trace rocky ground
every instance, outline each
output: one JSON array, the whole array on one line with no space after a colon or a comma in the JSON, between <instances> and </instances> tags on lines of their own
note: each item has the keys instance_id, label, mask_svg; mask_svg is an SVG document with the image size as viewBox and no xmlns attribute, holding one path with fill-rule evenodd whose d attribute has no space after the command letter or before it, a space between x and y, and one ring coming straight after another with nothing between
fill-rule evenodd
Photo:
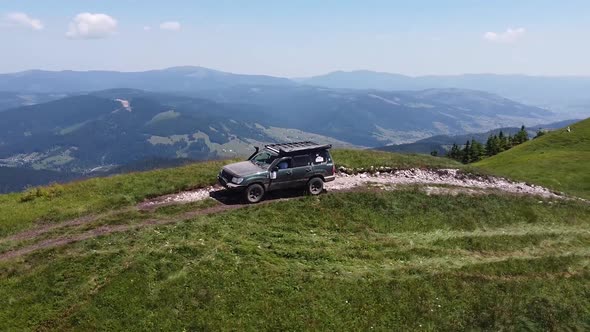
<instances>
[{"instance_id":1,"label":"rocky ground","mask_svg":"<svg viewBox=\"0 0 590 332\"><path fill-rule=\"evenodd\" d=\"M485 190L496 190L516 194L533 195L548 198L565 198L562 194L554 192L546 188L539 186L522 182L516 182L497 177L476 175L462 172L456 169L425 170L421 169L408 169L406 170L390 170L383 172L379 171L353 174L348 174L344 172L339 172L335 181L326 183L324 188L328 191L342 191L370 185L390 190L394 190L396 186L413 185L425 185L452 186L457 188L449 190L426 186L425 190L430 194L455 194L462 192L469 194L485 193ZM140 208L150 208L163 205L194 202L203 200L210 197L214 197L216 193L220 192L223 188L215 186L164 196L141 203Z\"/></svg>"}]
</instances>

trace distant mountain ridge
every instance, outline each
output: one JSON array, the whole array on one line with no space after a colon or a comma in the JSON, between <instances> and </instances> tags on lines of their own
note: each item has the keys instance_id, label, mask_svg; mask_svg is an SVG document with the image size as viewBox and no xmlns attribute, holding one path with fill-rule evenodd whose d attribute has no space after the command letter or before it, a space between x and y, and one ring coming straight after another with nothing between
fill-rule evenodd
<instances>
[{"instance_id":1,"label":"distant mountain ridge","mask_svg":"<svg viewBox=\"0 0 590 332\"><path fill-rule=\"evenodd\" d=\"M224 103L242 103L256 105L265 110L271 123L284 123L289 127L325 135L359 145L372 147L392 143L410 142L437 134L455 134L482 131L504 126L543 123L546 117L552 117L552 112L540 108L521 104L505 98L485 92L460 89L429 90L419 91L395 91L335 89L307 86L281 87L272 86L256 87L235 86L226 89L206 90L196 91L191 95Z\"/></svg>"},{"instance_id":2,"label":"distant mountain ridge","mask_svg":"<svg viewBox=\"0 0 590 332\"><path fill-rule=\"evenodd\" d=\"M0 91L13 91L33 93L65 93L85 91L87 92L115 88L131 88L155 91L189 91L207 88L208 89L226 87L236 85L294 85L295 83L289 79L262 75L250 75L229 73L201 67L184 66L186 67L174 67L165 69L136 72L101 71L50 71L36 70L7 74L0 74Z\"/></svg>"},{"instance_id":3,"label":"distant mountain ridge","mask_svg":"<svg viewBox=\"0 0 590 332\"><path fill-rule=\"evenodd\" d=\"M288 133L288 129L269 126L265 113L251 105L222 104L215 101L129 89L112 89L89 94L73 96L45 103L12 109L0 113L0 166L25 167L79 173L91 172L95 170L108 171L118 166L141 162L145 160L186 158L196 160L213 159L221 157L233 157L251 152L254 145L276 141ZM347 144L328 137L298 131L296 139L311 139L343 146Z\"/></svg>"},{"instance_id":4,"label":"distant mountain ridge","mask_svg":"<svg viewBox=\"0 0 590 332\"><path fill-rule=\"evenodd\" d=\"M342 145L376 146L392 143L413 141L433 135L474 132L527 121L541 122L543 116L552 113L539 108L523 105L501 97L484 92L456 89L395 92L329 89L306 86L233 86L224 89L202 90L183 95L130 89L109 89L4 111L0 115L0 165L19 166L33 166L37 168L79 172L98 167L109 167L152 158L175 158L208 159L219 155L234 156L260 142L311 139Z\"/></svg>"},{"instance_id":5,"label":"distant mountain ridge","mask_svg":"<svg viewBox=\"0 0 590 332\"><path fill-rule=\"evenodd\" d=\"M20 92L4 91L0 91L0 112L8 109L38 104L66 97L69 94L63 93L34 93Z\"/></svg>"},{"instance_id":6,"label":"distant mountain ridge","mask_svg":"<svg viewBox=\"0 0 590 332\"><path fill-rule=\"evenodd\" d=\"M87 92L117 88L131 88L159 92L192 92L202 90L220 89L242 85L292 87L300 84L339 89L376 90L394 91L456 88L487 91L516 101L562 112L568 112L569 117L590 116L590 77L564 76L544 76L479 74L410 76L365 70L341 71L305 78L292 79L265 75L256 75L236 74L195 66L182 66L163 69L134 72L100 71L54 71L34 70L0 75L0 91L11 91L19 93L72 93ZM0 111L2 108L2 99L0 95Z\"/></svg>"},{"instance_id":7,"label":"distant mountain ridge","mask_svg":"<svg viewBox=\"0 0 590 332\"><path fill-rule=\"evenodd\" d=\"M391 73L387 73L364 70L356 71L338 71L313 77L296 79L299 83L332 88L395 90L421 90L433 88L452 88L471 89L485 91L524 103L553 108L562 111L570 111L570 116L575 116L571 110L590 117L590 77L564 76L553 77L543 76L484 74L440 75L418 76L414 77Z\"/></svg>"}]
</instances>

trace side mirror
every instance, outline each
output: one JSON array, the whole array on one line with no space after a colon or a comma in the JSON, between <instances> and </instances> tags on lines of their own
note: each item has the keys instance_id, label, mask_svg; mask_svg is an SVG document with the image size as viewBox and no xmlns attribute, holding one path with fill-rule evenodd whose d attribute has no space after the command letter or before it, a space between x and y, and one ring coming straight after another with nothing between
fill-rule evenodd
<instances>
[{"instance_id":1,"label":"side mirror","mask_svg":"<svg viewBox=\"0 0 590 332\"><path fill-rule=\"evenodd\" d=\"M270 179L271 179L273 180L277 178L277 173L276 171L272 171L270 174Z\"/></svg>"}]
</instances>

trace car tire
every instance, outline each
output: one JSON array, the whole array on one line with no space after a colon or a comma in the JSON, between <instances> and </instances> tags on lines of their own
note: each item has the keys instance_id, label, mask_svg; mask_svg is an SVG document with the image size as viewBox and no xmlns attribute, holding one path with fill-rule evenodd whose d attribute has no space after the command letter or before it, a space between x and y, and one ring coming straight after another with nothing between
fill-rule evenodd
<instances>
[{"instance_id":1,"label":"car tire","mask_svg":"<svg viewBox=\"0 0 590 332\"><path fill-rule=\"evenodd\" d=\"M317 177L315 177L308 181L307 188L308 193L311 195L318 195L322 193L324 188L324 182L321 178Z\"/></svg>"},{"instance_id":2,"label":"car tire","mask_svg":"<svg viewBox=\"0 0 590 332\"><path fill-rule=\"evenodd\" d=\"M245 198L248 203L253 204L257 203L261 201L265 193L265 190L263 186L259 184L250 184L245 191Z\"/></svg>"}]
</instances>

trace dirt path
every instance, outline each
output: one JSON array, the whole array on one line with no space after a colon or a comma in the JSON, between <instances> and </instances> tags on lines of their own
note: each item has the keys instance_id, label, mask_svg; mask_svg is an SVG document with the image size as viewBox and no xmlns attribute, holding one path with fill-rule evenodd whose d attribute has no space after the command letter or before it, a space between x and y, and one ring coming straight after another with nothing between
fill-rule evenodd
<instances>
[{"instance_id":1,"label":"dirt path","mask_svg":"<svg viewBox=\"0 0 590 332\"><path fill-rule=\"evenodd\" d=\"M127 208L103 214L97 215L90 215L81 217L63 222L57 223L45 224L7 237L2 239L0 239L0 243L10 241L20 241L32 239L54 230L69 227L74 227L79 226L93 222L101 218L107 217L110 215L121 213L132 210L132 208Z\"/></svg>"},{"instance_id":2,"label":"dirt path","mask_svg":"<svg viewBox=\"0 0 590 332\"><path fill-rule=\"evenodd\" d=\"M364 174L350 175L341 173L337 176L335 181L326 183L325 188L328 192L346 190L366 186L372 184L394 188L399 185L410 185L414 184L425 185L446 185L467 188L487 190L497 190L515 194L533 195L548 198L567 198L562 195L540 186L519 182L510 181L503 178L488 176L481 176L464 173L456 169L427 170L419 169L411 169L407 170L399 170L386 173ZM187 203L200 201L214 196L224 188L214 186L160 197L139 204L139 209L150 209L165 205ZM442 191L437 191L442 194Z\"/></svg>"},{"instance_id":3,"label":"dirt path","mask_svg":"<svg viewBox=\"0 0 590 332\"><path fill-rule=\"evenodd\" d=\"M532 195L554 199L570 199L546 188L521 182L514 182L501 178L486 176L479 176L462 173L455 169L431 170L412 169L395 171L390 173L362 174L353 175L341 174L332 182L326 183L325 188L328 192L337 192L361 190L369 185L380 187L387 190L396 190L398 186L403 186L416 184L423 185L426 193L430 195L437 195L446 194L455 195L460 193L471 194L485 194L491 191L500 191L520 195ZM0 253L0 262L25 255L38 250L56 247L108 234L127 231L155 225L160 225L187 220L198 216L214 214L246 207L251 205L242 204L235 196L227 195L223 188L215 186L163 196L140 203L136 208L140 210L149 211L163 206L201 201L209 198L213 198L222 203L212 207L186 212L178 216L144 220L135 224L115 225L103 225L75 234L61 235ZM104 215L88 216L56 224L44 225L5 238L1 241L22 241L33 240L46 233L51 231L69 227L86 226L111 214L121 213L134 208L127 208ZM270 193L261 204L265 204L292 199L301 196L301 191L275 193ZM442 185L453 186L450 188L439 187Z\"/></svg>"},{"instance_id":4,"label":"dirt path","mask_svg":"<svg viewBox=\"0 0 590 332\"><path fill-rule=\"evenodd\" d=\"M232 202L228 204L220 204L212 207L190 211L171 217L163 217L159 219L154 218L141 221L135 224L113 225L105 225L79 233L75 234L62 235L54 238L45 239L38 242L1 253L0 254L0 262L25 255L38 250L52 248L93 238L104 235L138 229L150 226L162 225L189 220L195 217L214 214L247 207L253 205L245 204L236 204ZM76 219L57 224L42 226L16 234L3 240L9 239L15 241L33 240L37 237L52 230L76 226L83 226L94 221L100 220L104 215L90 216ZM269 204L274 202L292 199L294 197L285 197L270 200L266 200L258 204ZM119 212L123 212L126 210L120 210Z\"/></svg>"}]
</instances>

